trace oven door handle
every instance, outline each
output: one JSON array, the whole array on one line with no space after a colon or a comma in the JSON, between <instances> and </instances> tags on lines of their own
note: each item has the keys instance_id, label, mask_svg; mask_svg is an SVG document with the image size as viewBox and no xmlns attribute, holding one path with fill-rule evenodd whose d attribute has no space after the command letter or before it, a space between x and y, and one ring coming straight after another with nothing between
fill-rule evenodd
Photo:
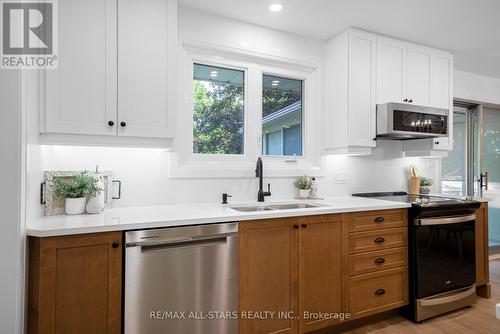
<instances>
[{"instance_id":1,"label":"oven door handle","mask_svg":"<svg viewBox=\"0 0 500 334\"><path fill-rule=\"evenodd\" d=\"M433 218L415 219L414 221L415 225L437 225L450 224L461 223L471 221L476 219L476 215L474 214L470 214L472 215L462 216L445 217Z\"/></svg>"},{"instance_id":2,"label":"oven door handle","mask_svg":"<svg viewBox=\"0 0 500 334\"><path fill-rule=\"evenodd\" d=\"M430 306L446 304L460 300L469 296L476 293L476 289L474 285L473 286L466 290L462 292L456 294L443 297L424 299L420 300L420 305L423 306Z\"/></svg>"}]
</instances>

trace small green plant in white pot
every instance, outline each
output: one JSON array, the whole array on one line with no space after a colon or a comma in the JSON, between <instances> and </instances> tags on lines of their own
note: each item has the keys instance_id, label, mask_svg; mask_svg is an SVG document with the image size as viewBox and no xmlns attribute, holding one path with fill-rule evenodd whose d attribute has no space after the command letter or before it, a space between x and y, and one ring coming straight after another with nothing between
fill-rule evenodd
<instances>
[{"instance_id":1,"label":"small green plant in white pot","mask_svg":"<svg viewBox=\"0 0 500 334\"><path fill-rule=\"evenodd\" d=\"M433 184L433 180L427 177L421 177L420 182L420 193L423 194L429 194L430 192L430 186L434 185Z\"/></svg>"},{"instance_id":2,"label":"small green plant in white pot","mask_svg":"<svg viewBox=\"0 0 500 334\"><path fill-rule=\"evenodd\" d=\"M294 182L295 187L299 190L299 197L301 198L305 198L309 197L311 185L311 179L305 175L303 176L297 177Z\"/></svg>"},{"instance_id":3,"label":"small green plant in white pot","mask_svg":"<svg viewBox=\"0 0 500 334\"><path fill-rule=\"evenodd\" d=\"M83 171L78 174L72 180L62 179L55 179L55 193L60 197L65 198L65 212L69 215L81 214L85 212L87 197L93 197L104 189L99 187L98 178L87 171Z\"/></svg>"}]
</instances>

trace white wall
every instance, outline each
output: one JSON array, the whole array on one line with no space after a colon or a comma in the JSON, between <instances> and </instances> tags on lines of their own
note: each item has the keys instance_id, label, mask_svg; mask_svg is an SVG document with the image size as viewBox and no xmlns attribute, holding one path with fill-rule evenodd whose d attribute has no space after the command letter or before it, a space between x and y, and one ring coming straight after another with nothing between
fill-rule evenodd
<instances>
[{"instance_id":1,"label":"white wall","mask_svg":"<svg viewBox=\"0 0 500 334\"><path fill-rule=\"evenodd\" d=\"M454 97L481 102L486 102L500 105L500 79L488 77L467 72L456 70L454 72Z\"/></svg>"},{"instance_id":2,"label":"white wall","mask_svg":"<svg viewBox=\"0 0 500 334\"><path fill-rule=\"evenodd\" d=\"M322 58L324 53L324 42L317 39L307 38L278 31L267 28L233 20L180 6L178 12L179 38L185 41L192 41L213 43L233 48L242 48L257 53L262 53L268 55L274 55L281 58L285 58L300 59L312 62L316 62Z\"/></svg>"},{"instance_id":3,"label":"white wall","mask_svg":"<svg viewBox=\"0 0 500 334\"><path fill-rule=\"evenodd\" d=\"M20 73L16 70L1 70L0 75L0 172L2 179L0 190L0 211L2 215L1 223L0 246L0 333L22 334L23 299L24 239L24 232L23 213L24 201L22 189L23 185L24 161L23 156L22 139L20 87Z\"/></svg>"},{"instance_id":4,"label":"white wall","mask_svg":"<svg viewBox=\"0 0 500 334\"><path fill-rule=\"evenodd\" d=\"M39 145L37 141L38 125L38 110L35 102L30 107L29 130L30 134L28 180L30 210L28 219L34 219L42 214L38 196L43 170L93 170L98 163L101 170L112 170L123 185L122 199L114 201L113 206L129 206L154 205L194 202L220 202L221 193L226 192L233 195L232 201L256 201L257 183L256 178L180 179L172 179L168 177L171 153L161 149L86 147ZM322 63L324 56L324 45L322 41L300 37L212 15L181 7L179 11L179 37L185 41L200 41L206 43L215 43L228 48L241 48L254 52L278 57L299 59L307 62ZM402 150L400 143L385 144L380 143L373 156L367 157L332 157L324 158L322 164L325 177L319 179L320 196L347 195L353 192L407 190L407 167L409 163L423 165L422 170L435 168L437 160L430 160L430 167L426 159L404 159L400 157ZM278 177L264 180L272 184L272 200L289 199L297 194L293 186L293 178ZM339 177L347 179L347 184L335 184ZM36 87L32 88L32 94L36 95ZM321 106L313 112L321 112ZM36 78L32 78L33 83L37 82Z\"/></svg>"}]
</instances>

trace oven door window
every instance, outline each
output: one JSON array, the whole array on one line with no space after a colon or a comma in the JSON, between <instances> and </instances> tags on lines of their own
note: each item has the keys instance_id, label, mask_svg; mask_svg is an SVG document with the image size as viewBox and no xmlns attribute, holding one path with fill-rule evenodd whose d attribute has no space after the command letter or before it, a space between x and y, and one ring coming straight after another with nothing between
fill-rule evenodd
<instances>
[{"instance_id":1,"label":"oven door window","mask_svg":"<svg viewBox=\"0 0 500 334\"><path fill-rule=\"evenodd\" d=\"M475 281L475 220L466 222L450 224L416 226L416 298L418 299L472 285Z\"/></svg>"}]
</instances>

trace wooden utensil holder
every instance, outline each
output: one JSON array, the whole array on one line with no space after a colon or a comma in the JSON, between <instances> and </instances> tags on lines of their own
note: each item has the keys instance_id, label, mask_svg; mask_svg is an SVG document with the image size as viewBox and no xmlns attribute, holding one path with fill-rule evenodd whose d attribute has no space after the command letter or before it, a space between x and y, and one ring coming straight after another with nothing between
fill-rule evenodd
<instances>
[{"instance_id":1,"label":"wooden utensil holder","mask_svg":"<svg viewBox=\"0 0 500 334\"><path fill-rule=\"evenodd\" d=\"M420 192L420 177L416 176L418 177L411 176L409 180L409 193L412 194L419 194Z\"/></svg>"}]
</instances>

